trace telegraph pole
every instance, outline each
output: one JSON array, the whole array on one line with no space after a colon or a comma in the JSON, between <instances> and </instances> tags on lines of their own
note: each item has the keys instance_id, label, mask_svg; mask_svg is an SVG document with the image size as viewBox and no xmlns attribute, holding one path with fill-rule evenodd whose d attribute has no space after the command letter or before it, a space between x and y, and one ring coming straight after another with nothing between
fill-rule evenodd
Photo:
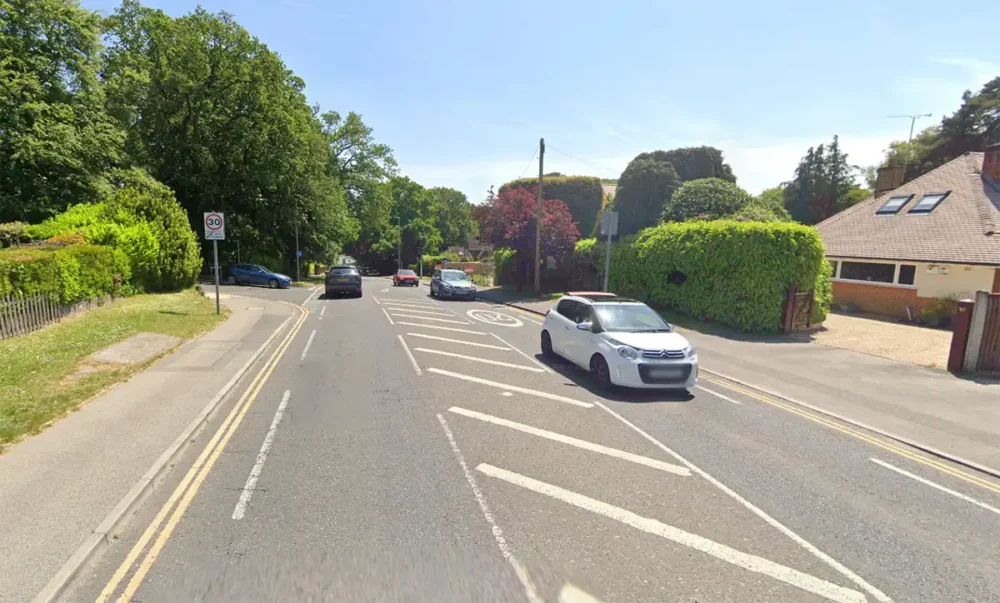
<instances>
[{"instance_id":1,"label":"telegraph pole","mask_svg":"<svg viewBox=\"0 0 1000 603\"><path fill-rule=\"evenodd\" d=\"M536 227L534 269L534 289L536 293L540 293L541 252L541 228L543 217L543 191L544 155L545 149L544 138L540 138L539 147L539 174L537 192L537 208Z\"/></svg>"},{"instance_id":2,"label":"telegraph pole","mask_svg":"<svg viewBox=\"0 0 1000 603\"><path fill-rule=\"evenodd\" d=\"M301 282L300 271L300 261L299 238L299 229L298 216L296 216L295 229L295 236L296 258L296 282Z\"/></svg>"},{"instance_id":3,"label":"telegraph pole","mask_svg":"<svg viewBox=\"0 0 1000 603\"><path fill-rule=\"evenodd\" d=\"M916 119L927 117L932 117L932 114L919 114L917 115L899 115L887 116L890 118L907 118L911 119L911 127L909 133L908 143L912 142L912 138Z\"/></svg>"},{"instance_id":4,"label":"telegraph pole","mask_svg":"<svg viewBox=\"0 0 1000 603\"><path fill-rule=\"evenodd\" d=\"M402 240L401 217L397 215L397 223L400 237L398 247L398 269L401 270L402 268L402 253L401 248Z\"/></svg>"}]
</instances>

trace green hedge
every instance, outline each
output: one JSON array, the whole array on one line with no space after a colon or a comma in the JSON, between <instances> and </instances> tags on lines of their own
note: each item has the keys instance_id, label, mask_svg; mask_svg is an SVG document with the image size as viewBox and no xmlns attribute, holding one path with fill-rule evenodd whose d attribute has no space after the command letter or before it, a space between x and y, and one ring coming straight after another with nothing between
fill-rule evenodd
<instances>
[{"instance_id":1,"label":"green hedge","mask_svg":"<svg viewBox=\"0 0 1000 603\"><path fill-rule=\"evenodd\" d=\"M793 282L802 291L815 290L815 322L824 320L831 301L829 264L825 261L822 241L814 228L798 224L714 221L661 224L624 239L613 246L610 285L612 291L661 307L670 307L704 320L716 321L746 332L775 332L780 331L787 288ZM686 277L682 284L670 283L671 275Z\"/></svg>"},{"instance_id":2,"label":"green hedge","mask_svg":"<svg viewBox=\"0 0 1000 603\"><path fill-rule=\"evenodd\" d=\"M73 245L65 247L42 246L13 248L0 251L0 296L25 296L39 294L48 295L68 304L109 295L115 296L130 293L128 284L130 275L129 260L122 251L103 246L89 245Z\"/></svg>"},{"instance_id":3,"label":"green hedge","mask_svg":"<svg viewBox=\"0 0 1000 603\"><path fill-rule=\"evenodd\" d=\"M590 233L594 228L598 214L601 210L604 200L604 194L600 179L595 177L575 176L558 176L544 178L543 192L545 199L555 199L562 200L568 207L573 219L578 224L580 233ZM501 187L499 192L515 187L537 187L537 178L523 178L506 183Z\"/></svg>"},{"instance_id":4,"label":"green hedge","mask_svg":"<svg viewBox=\"0 0 1000 603\"><path fill-rule=\"evenodd\" d=\"M515 250L507 248L497 248L493 254L494 276L496 285L516 284L517 274L516 257L517 253Z\"/></svg>"}]
</instances>

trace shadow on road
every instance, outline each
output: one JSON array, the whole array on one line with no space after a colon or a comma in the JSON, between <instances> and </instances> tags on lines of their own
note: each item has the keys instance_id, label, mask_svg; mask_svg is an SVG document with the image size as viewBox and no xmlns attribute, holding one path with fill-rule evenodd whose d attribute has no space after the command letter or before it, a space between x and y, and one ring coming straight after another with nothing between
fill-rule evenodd
<instances>
[{"instance_id":1,"label":"shadow on road","mask_svg":"<svg viewBox=\"0 0 1000 603\"><path fill-rule=\"evenodd\" d=\"M609 401L635 403L672 403L687 402L694 399L694 395L687 390L652 390L615 387L610 391L602 391L595 386L588 372L573 364L560 358L550 360L539 353L534 355L534 358L571 382L571 387L580 387L596 397Z\"/></svg>"}]
</instances>

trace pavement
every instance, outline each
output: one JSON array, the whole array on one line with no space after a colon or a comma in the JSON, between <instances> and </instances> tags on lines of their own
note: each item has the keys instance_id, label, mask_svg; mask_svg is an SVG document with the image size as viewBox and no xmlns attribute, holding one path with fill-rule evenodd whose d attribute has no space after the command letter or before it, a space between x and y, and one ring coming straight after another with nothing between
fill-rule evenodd
<instances>
[{"instance_id":1,"label":"pavement","mask_svg":"<svg viewBox=\"0 0 1000 603\"><path fill-rule=\"evenodd\" d=\"M1000 601L1000 481L718 377L706 377L691 393L596 392L584 371L540 357L538 316L488 302L449 302L429 299L426 288L393 288L387 279L366 278L361 299L323 299L310 290L226 289L227 294L294 303L308 310L291 323L184 449L103 549L80 572L60 600L67 601L722 601ZM135 438L147 429L147 421L132 421ZM729 369L703 356L706 370ZM96 479L106 467L81 467Z\"/></svg>"},{"instance_id":2,"label":"pavement","mask_svg":"<svg viewBox=\"0 0 1000 603\"><path fill-rule=\"evenodd\" d=\"M800 337L762 337L704 333L677 327L698 349L703 366L710 367L719 375L730 377L754 387L880 432L1000 476L1000 384L996 380L959 377L944 371L805 341ZM500 289L481 292L480 296L542 315L557 302L549 300L522 298Z\"/></svg>"}]
</instances>

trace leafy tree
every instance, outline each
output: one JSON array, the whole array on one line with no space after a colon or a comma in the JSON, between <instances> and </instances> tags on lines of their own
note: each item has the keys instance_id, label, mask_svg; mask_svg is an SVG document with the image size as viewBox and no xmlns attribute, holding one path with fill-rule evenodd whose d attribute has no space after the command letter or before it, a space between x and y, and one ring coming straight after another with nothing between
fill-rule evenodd
<instances>
[{"instance_id":1,"label":"leafy tree","mask_svg":"<svg viewBox=\"0 0 1000 603\"><path fill-rule=\"evenodd\" d=\"M428 190L431 197L431 202L437 214L437 221L436 226L441 235L443 246L465 246L468 242L468 237L478 234L478 225L472 215L472 205L468 200L465 194L455 189L440 187L436 187Z\"/></svg>"},{"instance_id":2,"label":"leafy tree","mask_svg":"<svg viewBox=\"0 0 1000 603\"><path fill-rule=\"evenodd\" d=\"M537 202L536 191L523 187L513 187L504 190L487 202L488 212L482 225L481 236L490 242L496 249L507 248L515 250L524 258L533 257L537 219ZM566 204L558 200L544 200L543 205L543 214L541 228L541 249L543 257L552 256L559 262L571 252L580 235Z\"/></svg>"},{"instance_id":3,"label":"leafy tree","mask_svg":"<svg viewBox=\"0 0 1000 603\"><path fill-rule=\"evenodd\" d=\"M392 202L392 223L398 228L402 239L402 257L404 265L415 262L425 252L432 254L437 253L441 247L443 240L437 225L436 207L432 193L407 177L397 176L390 179L387 186Z\"/></svg>"},{"instance_id":4,"label":"leafy tree","mask_svg":"<svg viewBox=\"0 0 1000 603\"><path fill-rule=\"evenodd\" d=\"M120 162L123 134L105 112L103 93L97 76L100 42L99 18L95 13L82 9L75 0L0 0L0 163L3 173L0 183L0 222L12 220L38 221L66 209L72 203L95 201L108 190L103 174Z\"/></svg>"},{"instance_id":5,"label":"leafy tree","mask_svg":"<svg viewBox=\"0 0 1000 603\"><path fill-rule=\"evenodd\" d=\"M679 148L669 151L657 151L642 154L638 157L648 155L659 161L666 161L672 164L682 182L706 178L717 178L735 183L736 179L730 166L723 161L722 151L713 147L702 146L696 147Z\"/></svg>"},{"instance_id":6,"label":"leafy tree","mask_svg":"<svg viewBox=\"0 0 1000 603\"><path fill-rule=\"evenodd\" d=\"M614 208L619 214L619 235L632 234L646 227L657 223L666 205L682 183L671 162L661 159L657 159L660 155L644 153L632 160L620 177L614 201Z\"/></svg>"},{"instance_id":7,"label":"leafy tree","mask_svg":"<svg viewBox=\"0 0 1000 603\"><path fill-rule=\"evenodd\" d=\"M544 182L543 191L544 199L557 199L563 201L569 209L581 232L589 232L594 228L597 217L602 208L605 194L598 178L583 176L559 176L547 176ZM537 178L526 178L512 181L505 184L501 187L501 193L507 188L516 186L527 187L537 191Z\"/></svg>"},{"instance_id":8,"label":"leafy tree","mask_svg":"<svg viewBox=\"0 0 1000 603\"><path fill-rule=\"evenodd\" d=\"M822 144L815 148L810 147L797 168L795 174L795 179L785 188L784 195L785 206L792 218L806 224L815 224L824 220L857 202L857 193L851 194L856 187L853 174L854 169L848 164L847 155L840 150L838 137L834 136L832 143L828 147Z\"/></svg>"},{"instance_id":9,"label":"leafy tree","mask_svg":"<svg viewBox=\"0 0 1000 603\"><path fill-rule=\"evenodd\" d=\"M662 220L677 222L693 220L714 220L729 216L747 207L753 200L752 196L732 182L716 178L705 178L685 182L676 192L663 210Z\"/></svg>"}]
</instances>

